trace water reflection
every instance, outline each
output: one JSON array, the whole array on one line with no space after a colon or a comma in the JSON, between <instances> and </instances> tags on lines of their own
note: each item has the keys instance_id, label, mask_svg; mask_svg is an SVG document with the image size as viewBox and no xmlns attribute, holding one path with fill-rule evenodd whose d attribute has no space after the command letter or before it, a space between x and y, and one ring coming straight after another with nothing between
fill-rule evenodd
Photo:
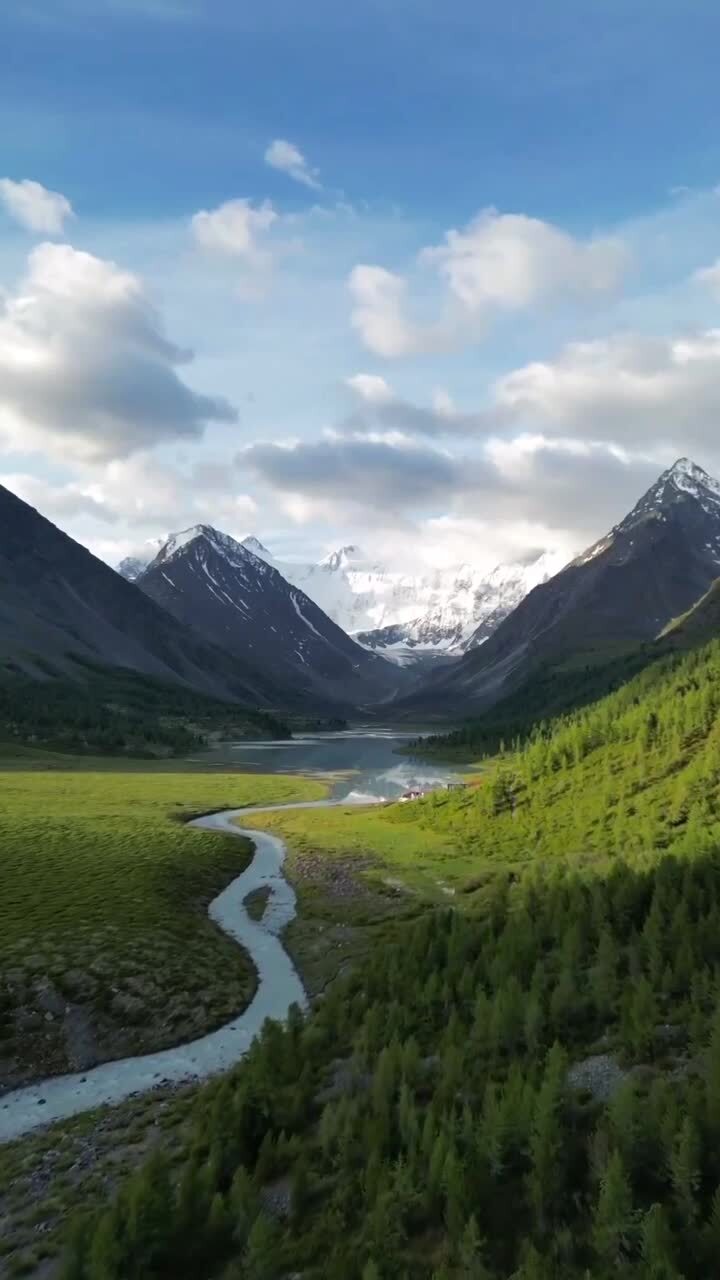
<instances>
[{"instance_id":1,"label":"water reflection","mask_svg":"<svg viewBox=\"0 0 720 1280\"><path fill-rule=\"evenodd\" d=\"M414 785L424 790L444 785L462 776L463 769L417 757L396 754L397 748L423 734L416 729L411 732L390 727L359 726L351 730L302 734L291 740L226 743L211 753L216 764L228 763L259 772L300 773L322 776L331 775L331 794L333 798L395 798Z\"/></svg>"}]
</instances>

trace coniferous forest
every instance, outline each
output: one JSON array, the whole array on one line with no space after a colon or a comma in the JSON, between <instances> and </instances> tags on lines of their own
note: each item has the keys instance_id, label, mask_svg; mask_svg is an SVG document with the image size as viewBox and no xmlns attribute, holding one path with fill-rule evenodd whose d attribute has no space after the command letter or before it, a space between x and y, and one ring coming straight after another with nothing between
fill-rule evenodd
<instances>
[{"instance_id":1,"label":"coniferous forest","mask_svg":"<svg viewBox=\"0 0 720 1280\"><path fill-rule=\"evenodd\" d=\"M103 1211L74 1223L64 1280L116 1280L133 1277L269 1280L286 1276L357 1280L398 1277L569 1280L623 1276L662 1280L703 1280L718 1273L720 1255L720 879L716 852L720 831L720 642L703 649L656 663L610 696L553 724L539 725L525 744L490 763L483 786L387 810L387 820L444 830L477 857L477 880L447 908L431 908L397 928L396 940L331 985L307 1018L295 1010L285 1028L269 1024L241 1067L199 1092L187 1147L171 1165L159 1149Z\"/></svg>"}]
</instances>

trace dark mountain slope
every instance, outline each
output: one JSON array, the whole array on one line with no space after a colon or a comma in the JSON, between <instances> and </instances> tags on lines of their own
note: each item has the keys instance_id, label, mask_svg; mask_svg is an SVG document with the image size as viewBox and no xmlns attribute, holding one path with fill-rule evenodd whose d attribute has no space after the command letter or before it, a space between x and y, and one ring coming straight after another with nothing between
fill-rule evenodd
<instances>
[{"instance_id":1,"label":"dark mountain slope","mask_svg":"<svg viewBox=\"0 0 720 1280\"><path fill-rule=\"evenodd\" d=\"M278 571L242 544L206 525L172 536L137 583L141 590L179 619L235 656L252 663L308 700L335 701L345 706L378 703L392 694L404 676L398 668L357 644L298 588L290 585Z\"/></svg>"},{"instance_id":2,"label":"dark mountain slope","mask_svg":"<svg viewBox=\"0 0 720 1280\"><path fill-rule=\"evenodd\" d=\"M691 609L671 622L663 631L660 643L666 648L693 648L715 637L720 636L720 578L717 578L706 592Z\"/></svg>"},{"instance_id":3,"label":"dark mountain slope","mask_svg":"<svg viewBox=\"0 0 720 1280\"><path fill-rule=\"evenodd\" d=\"M232 658L181 625L154 602L12 493L0 487L0 663L6 670L41 678L53 673L79 675L83 667L72 660L74 655L108 667L123 667L168 680L178 681L215 697L238 699L249 705L282 705L283 699L267 678Z\"/></svg>"},{"instance_id":4,"label":"dark mountain slope","mask_svg":"<svg viewBox=\"0 0 720 1280\"><path fill-rule=\"evenodd\" d=\"M445 710L448 715L469 703L477 708L488 707L517 688L539 666L583 665L623 653L657 637L669 620L685 612L706 592L720 570L720 485L687 459L682 459L662 475L620 524L553 578L533 590L480 648L470 652L447 673L443 673L417 693L414 703Z\"/></svg>"}]
</instances>

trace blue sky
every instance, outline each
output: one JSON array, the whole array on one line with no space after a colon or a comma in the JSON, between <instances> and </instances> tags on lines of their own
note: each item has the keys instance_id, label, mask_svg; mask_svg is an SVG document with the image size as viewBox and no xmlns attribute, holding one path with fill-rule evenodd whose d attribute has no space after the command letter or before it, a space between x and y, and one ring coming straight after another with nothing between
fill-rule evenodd
<instances>
[{"instance_id":1,"label":"blue sky","mask_svg":"<svg viewBox=\"0 0 720 1280\"><path fill-rule=\"evenodd\" d=\"M192 0L26 0L0 13L0 195L0 288L0 478L109 560L179 526L206 518L236 534L253 529L282 554L318 555L347 539L394 558L494 560L552 544L574 550L616 518L658 468L682 451L720 470L715 422L720 290L720 150L717 60L720 14L711 0L520 0L495 7L421 0L198 2ZM44 213L21 199L27 179L51 194Z\"/></svg>"}]
</instances>

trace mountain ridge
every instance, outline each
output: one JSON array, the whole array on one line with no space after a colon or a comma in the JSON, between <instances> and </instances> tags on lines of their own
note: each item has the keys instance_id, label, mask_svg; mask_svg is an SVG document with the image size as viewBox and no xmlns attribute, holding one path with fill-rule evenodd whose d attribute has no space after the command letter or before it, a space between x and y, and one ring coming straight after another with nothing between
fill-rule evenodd
<instances>
[{"instance_id":1,"label":"mountain ridge","mask_svg":"<svg viewBox=\"0 0 720 1280\"><path fill-rule=\"evenodd\" d=\"M515 690L538 665L594 660L595 653L607 656L655 639L671 619L692 608L720 573L720 484L685 457L663 472L622 520L551 579L533 589L479 649L470 650L454 667L427 681L413 696L413 705L444 706L449 711L470 703L477 711L488 707Z\"/></svg>"},{"instance_id":2,"label":"mountain ridge","mask_svg":"<svg viewBox=\"0 0 720 1280\"><path fill-rule=\"evenodd\" d=\"M396 692L398 675L383 658L366 651L337 626L301 589L288 582L276 568L240 542L208 525L198 525L170 536L148 568L137 578L138 587L174 616L239 658L252 662L274 679L291 686L305 699L348 706L380 701Z\"/></svg>"},{"instance_id":3,"label":"mountain ridge","mask_svg":"<svg viewBox=\"0 0 720 1280\"><path fill-rule=\"evenodd\" d=\"M277 686L249 664L242 664L184 627L138 589L10 491L0 486L0 578L4 586L0 598L0 659L8 669L40 679L52 674L78 677L76 657L112 667L125 668L180 683L221 699L236 698L252 706L277 703Z\"/></svg>"}]
</instances>

